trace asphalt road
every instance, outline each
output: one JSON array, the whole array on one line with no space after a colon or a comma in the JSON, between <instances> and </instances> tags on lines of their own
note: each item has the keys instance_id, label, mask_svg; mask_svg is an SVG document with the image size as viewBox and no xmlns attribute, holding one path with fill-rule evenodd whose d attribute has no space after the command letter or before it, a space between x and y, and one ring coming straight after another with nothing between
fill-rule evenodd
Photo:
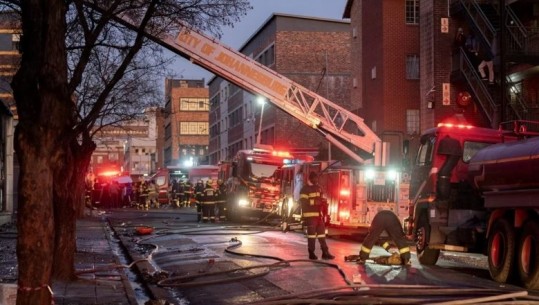
<instances>
[{"instance_id":1,"label":"asphalt road","mask_svg":"<svg viewBox=\"0 0 539 305\"><path fill-rule=\"evenodd\" d=\"M261 224L238 224L230 223L198 224L193 208L142 211L123 209L106 215L118 239L125 249L127 261L137 261L136 265L152 298L166 300L172 304L292 304L338 302L333 304L428 304L449 302L465 304L477 304L486 300L505 302L511 298L539 304L539 298L532 300L524 295L539 295L521 288L497 283L490 280L484 257L479 255L444 253L436 266L428 267L418 264L413 250L412 266L390 266L371 263L360 265L354 262L345 262L344 256L358 253L361 245L359 240L347 239L341 236L328 239L330 250L337 259L311 261L307 260L307 240L302 232L281 232L278 227ZM142 226L153 227L153 233L146 235L136 235L136 229ZM381 247L374 247L371 257L389 255Z\"/></svg>"}]
</instances>

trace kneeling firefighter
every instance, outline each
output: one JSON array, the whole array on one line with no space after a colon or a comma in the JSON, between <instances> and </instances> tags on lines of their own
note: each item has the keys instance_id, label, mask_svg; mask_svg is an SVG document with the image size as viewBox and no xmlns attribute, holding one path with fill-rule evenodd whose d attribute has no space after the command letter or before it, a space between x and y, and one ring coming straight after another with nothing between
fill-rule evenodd
<instances>
[{"instance_id":1,"label":"kneeling firefighter","mask_svg":"<svg viewBox=\"0 0 539 305\"><path fill-rule=\"evenodd\" d=\"M321 188L318 184L318 175L314 172L310 172L308 184L302 187L300 193L300 201L302 208L302 217L307 227L308 247L309 259L314 260L319 259L315 254L315 248L316 238L319 241L322 252L322 259L334 259L335 257L330 254L325 238L325 230L326 230L324 218L322 212L324 201Z\"/></svg>"},{"instance_id":2,"label":"kneeling firefighter","mask_svg":"<svg viewBox=\"0 0 539 305\"><path fill-rule=\"evenodd\" d=\"M397 216L392 211L382 210L375 215L371 224L368 235L365 238L362 244L359 256L361 264L368 259L373 246L378 240L382 232L386 231L390 238L396 243L401 259L403 265L409 265L410 261L410 249L404 234L403 229ZM387 251L389 248L389 243L385 243L381 246Z\"/></svg>"}]
</instances>

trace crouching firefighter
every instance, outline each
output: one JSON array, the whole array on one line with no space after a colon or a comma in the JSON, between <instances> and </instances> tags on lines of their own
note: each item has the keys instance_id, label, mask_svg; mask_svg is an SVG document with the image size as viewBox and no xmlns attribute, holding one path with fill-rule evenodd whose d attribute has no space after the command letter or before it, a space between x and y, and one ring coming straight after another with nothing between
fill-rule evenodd
<instances>
[{"instance_id":1,"label":"crouching firefighter","mask_svg":"<svg viewBox=\"0 0 539 305\"><path fill-rule=\"evenodd\" d=\"M392 241L396 243L400 255L401 261L403 265L410 265L410 250L398 217L391 211L383 210L376 214L371 224L368 235L365 238L362 244L359 256L359 262L363 263L368 259L373 246L378 240L382 232L386 231ZM390 244L386 242L381 246L387 251L389 250Z\"/></svg>"},{"instance_id":2,"label":"crouching firefighter","mask_svg":"<svg viewBox=\"0 0 539 305\"><path fill-rule=\"evenodd\" d=\"M308 247L309 259L314 260L319 259L315 254L315 248L316 238L319 241L322 252L322 259L334 259L334 256L330 254L325 237L325 229L326 231L325 222L322 213L323 201L321 188L318 184L318 175L314 172L310 172L308 184L302 187L300 193L300 201L302 208L302 217L307 227Z\"/></svg>"}]
</instances>

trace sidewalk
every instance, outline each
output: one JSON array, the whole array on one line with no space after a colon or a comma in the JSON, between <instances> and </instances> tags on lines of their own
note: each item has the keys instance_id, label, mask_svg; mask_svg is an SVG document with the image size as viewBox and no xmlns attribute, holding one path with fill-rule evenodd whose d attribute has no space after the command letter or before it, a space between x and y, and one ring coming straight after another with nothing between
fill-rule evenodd
<instances>
[{"instance_id":1,"label":"sidewalk","mask_svg":"<svg viewBox=\"0 0 539 305\"><path fill-rule=\"evenodd\" d=\"M77 221L77 252L75 256L75 268L77 272L89 271L79 274L79 280L72 282L54 282L52 287L54 295L54 305L86 305L91 304L138 305L135 292L131 286L127 277L127 271L123 268L115 269L114 266L121 265L116 254L120 250L114 243L112 235L105 219L100 216L85 216L85 218ZM0 296L0 305L10 305L15 303L13 296ZM16 284L0 284L5 292L12 294L16 291Z\"/></svg>"}]
</instances>

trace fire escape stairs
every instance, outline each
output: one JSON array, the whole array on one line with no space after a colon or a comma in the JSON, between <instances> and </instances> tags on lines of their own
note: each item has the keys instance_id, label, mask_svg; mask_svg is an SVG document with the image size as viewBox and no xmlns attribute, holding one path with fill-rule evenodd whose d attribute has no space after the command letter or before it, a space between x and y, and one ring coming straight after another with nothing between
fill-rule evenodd
<instances>
[{"instance_id":1,"label":"fire escape stairs","mask_svg":"<svg viewBox=\"0 0 539 305\"><path fill-rule=\"evenodd\" d=\"M492 127L498 127L499 113L503 97L506 107L504 120L519 119L530 119L529 110L525 101L521 99L513 87L504 94L500 94L500 84L502 80L498 80L494 85L490 85L482 80L477 68L473 66L472 62L464 50L460 50L453 56L453 68L452 79L459 79L464 81L465 85L471 92L476 102L480 106ZM457 0L452 2L451 11L452 15L460 14L464 17L478 40L482 48L493 50L498 49L496 39L501 27L500 9L497 5L473 0ZM528 49L530 36L510 6L506 5L506 18L504 22L504 28L506 32L508 54L514 55L519 54L521 59L523 54L527 54L530 50ZM499 54L495 54L494 60L495 66L499 66L500 60ZM508 76L504 81L509 85L513 83Z\"/></svg>"}]
</instances>

